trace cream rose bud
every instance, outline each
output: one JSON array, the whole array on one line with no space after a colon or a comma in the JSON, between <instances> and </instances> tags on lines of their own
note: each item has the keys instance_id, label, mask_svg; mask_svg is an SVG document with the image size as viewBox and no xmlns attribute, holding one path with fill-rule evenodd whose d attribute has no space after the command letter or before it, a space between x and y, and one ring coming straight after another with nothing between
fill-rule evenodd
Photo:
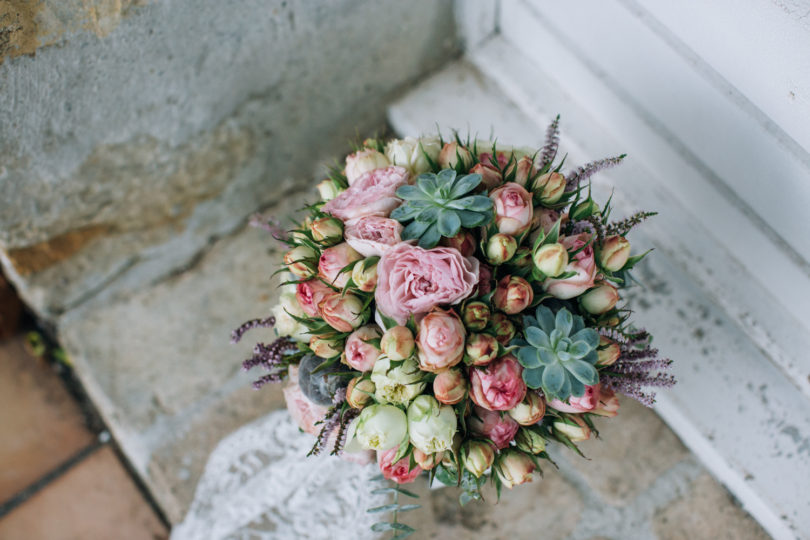
<instances>
[{"instance_id":1,"label":"cream rose bud","mask_svg":"<svg viewBox=\"0 0 810 540\"><path fill-rule=\"evenodd\" d=\"M337 356L343 351L343 341L336 339L318 335L313 335L310 340L309 346L316 356L327 359Z\"/></svg>"},{"instance_id":2,"label":"cream rose bud","mask_svg":"<svg viewBox=\"0 0 810 540\"><path fill-rule=\"evenodd\" d=\"M621 352L620 346L614 341L600 335L599 346L597 350L598 359L597 364L603 366L609 366L616 362L620 356Z\"/></svg>"},{"instance_id":3,"label":"cream rose bud","mask_svg":"<svg viewBox=\"0 0 810 540\"><path fill-rule=\"evenodd\" d=\"M345 175L350 186L360 177L365 173L373 170L390 166L391 164L386 156L374 149L370 148L365 148L346 157Z\"/></svg>"},{"instance_id":4,"label":"cream rose bud","mask_svg":"<svg viewBox=\"0 0 810 540\"><path fill-rule=\"evenodd\" d=\"M605 239L598 251L598 257L600 265L605 269L612 272L619 271L626 264L629 257L631 248L630 243L627 239L619 235L614 235Z\"/></svg>"},{"instance_id":5,"label":"cream rose bud","mask_svg":"<svg viewBox=\"0 0 810 540\"><path fill-rule=\"evenodd\" d=\"M346 390L346 400L351 407L358 409L362 409L370 402L375 391L375 385L368 377L358 376L350 380Z\"/></svg>"},{"instance_id":6,"label":"cream rose bud","mask_svg":"<svg viewBox=\"0 0 810 540\"><path fill-rule=\"evenodd\" d=\"M522 233L531 226L533 216L532 195L521 185L513 182L509 182L490 192L489 197L493 201L495 213L495 220L500 233L515 235Z\"/></svg>"},{"instance_id":7,"label":"cream rose bud","mask_svg":"<svg viewBox=\"0 0 810 540\"><path fill-rule=\"evenodd\" d=\"M353 265L351 276L352 280L359 290L366 292L371 292L375 290L378 278L377 271L377 263L367 264L365 260L359 260Z\"/></svg>"},{"instance_id":8,"label":"cream rose bud","mask_svg":"<svg viewBox=\"0 0 810 540\"><path fill-rule=\"evenodd\" d=\"M493 445L487 442L483 441L472 440L464 444L461 449L461 458L463 467L479 479L493 464L495 457L495 449Z\"/></svg>"},{"instance_id":9,"label":"cream rose bud","mask_svg":"<svg viewBox=\"0 0 810 540\"><path fill-rule=\"evenodd\" d=\"M568 415L567 417L561 418L553 423L553 430L565 436L573 442L581 442L589 439L591 434L591 430L581 417L577 415Z\"/></svg>"},{"instance_id":10,"label":"cream rose bud","mask_svg":"<svg viewBox=\"0 0 810 540\"><path fill-rule=\"evenodd\" d=\"M423 375L414 359L405 359L395 367L391 367L391 362L389 358L381 355L372 368L371 379L376 386L375 395L378 400L389 403L406 404L422 393L426 385L423 379Z\"/></svg>"},{"instance_id":11,"label":"cream rose bud","mask_svg":"<svg viewBox=\"0 0 810 540\"><path fill-rule=\"evenodd\" d=\"M481 301L473 301L464 305L462 312L462 319L467 329L472 330L483 330L487 325L491 316L491 312L487 304Z\"/></svg>"},{"instance_id":12,"label":"cream rose bud","mask_svg":"<svg viewBox=\"0 0 810 540\"><path fill-rule=\"evenodd\" d=\"M469 174L480 174L482 178L481 185L488 191L500 186L503 182L502 174L488 164L478 163L470 169Z\"/></svg>"},{"instance_id":13,"label":"cream rose bud","mask_svg":"<svg viewBox=\"0 0 810 540\"><path fill-rule=\"evenodd\" d=\"M527 308L533 301L534 295L532 287L524 278L517 276L512 276L506 275L498 283L496 290L493 296L493 304L499 309L505 313L510 314L515 314L520 312Z\"/></svg>"},{"instance_id":14,"label":"cream rose bud","mask_svg":"<svg viewBox=\"0 0 810 540\"><path fill-rule=\"evenodd\" d=\"M521 425L526 426L535 424L541 420L545 413L545 401L533 391L528 391L522 401L513 408L507 411L510 416Z\"/></svg>"},{"instance_id":15,"label":"cream rose bud","mask_svg":"<svg viewBox=\"0 0 810 540\"><path fill-rule=\"evenodd\" d=\"M486 248L488 261L495 265L502 264L510 260L514 256L517 249L517 240L512 236L507 234L499 233L492 236L488 239Z\"/></svg>"},{"instance_id":16,"label":"cream rose bud","mask_svg":"<svg viewBox=\"0 0 810 540\"><path fill-rule=\"evenodd\" d=\"M559 201L563 194L565 189L566 183L564 176L556 172L550 172L538 177L535 182L533 191L537 194L540 199L541 203L550 205Z\"/></svg>"},{"instance_id":17,"label":"cream rose bud","mask_svg":"<svg viewBox=\"0 0 810 540\"><path fill-rule=\"evenodd\" d=\"M320 306L322 318L333 328L339 332L350 332L363 324L363 301L358 297L350 293L342 294L339 292L333 292L325 297Z\"/></svg>"},{"instance_id":18,"label":"cream rose bud","mask_svg":"<svg viewBox=\"0 0 810 540\"><path fill-rule=\"evenodd\" d=\"M438 159L441 149L441 145L439 139L434 137L429 137L418 139L411 137L407 137L403 139L396 139L389 142L385 148L385 155L392 164L406 168L411 174L415 176L432 170L428 157L435 163Z\"/></svg>"},{"instance_id":19,"label":"cream rose bud","mask_svg":"<svg viewBox=\"0 0 810 540\"><path fill-rule=\"evenodd\" d=\"M555 277L562 274L569 261L568 253L565 247L559 243L546 244L539 247L533 256L533 260L535 267L547 277Z\"/></svg>"},{"instance_id":20,"label":"cream rose bud","mask_svg":"<svg viewBox=\"0 0 810 540\"><path fill-rule=\"evenodd\" d=\"M536 455L542 453L545 449L546 446L545 441L541 435L535 431L524 427L519 429L515 439L517 448L527 453Z\"/></svg>"},{"instance_id":21,"label":"cream rose bud","mask_svg":"<svg viewBox=\"0 0 810 540\"><path fill-rule=\"evenodd\" d=\"M406 326L395 326L385 331L381 339L381 350L390 360L397 361L404 360L412 356L415 348L415 342L413 334Z\"/></svg>"},{"instance_id":22,"label":"cream rose bud","mask_svg":"<svg viewBox=\"0 0 810 540\"><path fill-rule=\"evenodd\" d=\"M301 279L307 279L313 276L317 271L317 267L318 255L316 251L308 246L301 245L293 248L285 254L283 260L289 271Z\"/></svg>"},{"instance_id":23,"label":"cream rose bud","mask_svg":"<svg viewBox=\"0 0 810 540\"><path fill-rule=\"evenodd\" d=\"M435 398L440 402L446 405L453 405L460 402L466 396L468 385L463 373L459 368L450 368L450 369L440 372L433 381L433 389Z\"/></svg>"},{"instance_id":24,"label":"cream rose bud","mask_svg":"<svg viewBox=\"0 0 810 540\"><path fill-rule=\"evenodd\" d=\"M617 289L613 286L605 282L603 282L585 293L580 299L581 306L588 312L595 315L603 314L614 308L619 299L619 295Z\"/></svg>"},{"instance_id":25,"label":"cream rose bud","mask_svg":"<svg viewBox=\"0 0 810 540\"><path fill-rule=\"evenodd\" d=\"M452 310L444 311L437 309L427 314L420 322L416 340L419 362L419 366L422 370L436 373L459 363L464 356L466 331L459 317Z\"/></svg>"},{"instance_id":26,"label":"cream rose bud","mask_svg":"<svg viewBox=\"0 0 810 540\"><path fill-rule=\"evenodd\" d=\"M451 406L440 404L435 398L428 395L420 395L414 399L408 407L407 415L408 423L408 431L411 443L418 449L426 453L442 452L451 448L457 428L457 418L455 412Z\"/></svg>"},{"instance_id":27,"label":"cream rose bud","mask_svg":"<svg viewBox=\"0 0 810 540\"><path fill-rule=\"evenodd\" d=\"M440 464L444 456L444 452L425 453L417 448L415 448L413 452L414 460L419 467L424 470L430 470Z\"/></svg>"},{"instance_id":28,"label":"cream rose bud","mask_svg":"<svg viewBox=\"0 0 810 540\"><path fill-rule=\"evenodd\" d=\"M376 404L365 407L358 418L355 436L362 447L369 450L385 451L400 445L406 440L408 433L407 416L401 409L392 405Z\"/></svg>"},{"instance_id":29,"label":"cream rose bud","mask_svg":"<svg viewBox=\"0 0 810 540\"><path fill-rule=\"evenodd\" d=\"M473 165L473 157L469 150L455 142L449 142L444 145L438 157L438 163L441 169L455 169L459 163L464 170L468 170Z\"/></svg>"},{"instance_id":30,"label":"cream rose bud","mask_svg":"<svg viewBox=\"0 0 810 540\"><path fill-rule=\"evenodd\" d=\"M272 311L276 321L274 327L279 336L289 336L297 341L306 342L309 338L308 330L304 325L297 321L294 317L304 318L306 316L297 299L293 292L283 292L280 298L279 304L274 307Z\"/></svg>"},{"instance_id":31,"label":"cream rose bud","mask_svg":"<svg viewBox=\"0 0 810 540\"><path fill-rule=\"evenodd\" d=\"M465 350L466 356L466 360L470 365L481 366L488 364L498 356L499 344L495 337L488 334L471 334L466 344Z\"/></svg>"},{"instance_id":32,"label":"cream rose bud","mask_svg":"<svg viewBox=\"0 0 810 540\"><path fill-rule=\"evenodd\" d=\"M515 486L532 481L532 475L536 468L536 466L532 458L523 452L516 450L508 449L501 452L500 458L496 467L496 471L503 486L509 489Z\"/></svg>"},{"instance_id":33,"label":"cream rose bud","mask_svg":"<svg viewBox=\"0 0 810 540\"><path fill-rule=\"evenodd\" d=\"M441 245L443 246L457 249L464 257L470 257L475 252L476 244L475 237L468 231L462 229L454 237L443 237L441 240Z\"/></svg>"},{"instance_id":34,"label":"cream rose bud","mask_svg":"<svg viewBox=\"0 0 810 540\"><path fill-rule=\"evenodd\" d=\"M507 179L513 170L515 175L512 181L526 187L529 181L537 172L536 168L531 157L527 156L522 156L510 165L506 172Z\"/></svg>"},{"instance_id":35,"label":"cream rose bud","mask_svg":"<svg viewBox=\"0 0 810 540\"><path fill-rule=\"evenodd\" d=\"M343 238L343 231L344 229L342 221L336 218L324 217L313 221L310 225L310 231L314 240L320 244L325 245L333 245L340 242Z\"/></svg>"},{"instance_id":36,"label":"cream rose bud","mask_svg":"<svg viewBox=\"0 0 810 540\"><path fill-rule=\"evenodd\" d=\"M330 179L325 179L316 186L320 196L323 201L328 201L334 198L343 191Z\"/></svg>"}]
</instances>

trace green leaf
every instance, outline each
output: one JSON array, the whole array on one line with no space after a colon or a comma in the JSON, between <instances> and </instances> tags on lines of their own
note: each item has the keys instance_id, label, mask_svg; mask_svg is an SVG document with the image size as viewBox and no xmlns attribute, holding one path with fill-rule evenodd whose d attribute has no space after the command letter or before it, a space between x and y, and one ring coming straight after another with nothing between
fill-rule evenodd
<instances>
[{"instance_id":1,"label":"green leaf","mask_svg":"<svg viewBox=\"0 0 810 540\"><path fill-rule=\"evenodd\" d=\"M621 271L626 271L631 269L638 263L642 260L653 250L651 249L639 255L629 257L627 261L623 267L622 267Z\"/></svg>"},{"instance_id":2,"label":"green leaf","mask_svg":"<svg viewBox=\"0 0 810 540\"><path fill-rule=\"evenodd\" d=\"M437 226L440 234L445 237L452 237L458 233L461 226L461 220L455 211L447 209L441 209L438 214Z\"/></svg>"},{"instance_id":3,"label":"green leaf","mask_svg":"<svg viewBox=\"0 0 810 540\"><path fill-rule=\"evenodd\" d=\"M385 327L384 330L387 330L393 327L398 325L397 321L392 318L387 316L380 311L378 310L379 315Z\"/></svg>"},{"instance_id":4,"label":"green leaf","mask_svg":"<svg viewBox=\"0 0 810 540\"><path fill-rule=\"evenodd\" d=\"M543 374L542 379L544 389L548 389L552 395L558 395L563 386L566 377L564 368L558 362L545 367Z\"/></svg>"},{"instance_id":5,"label":"green leaf","mask_svg":"<svg viewBox=\"0 0 810 540\"><path fill-rule=\"evenodd\" d=\"M398 512L404 512L411 511L422 507L418 504L410 504L408 505L404 505L399 507Z\"/></svg>"},{"instance_id":6,"label":"green leaf","mask_svg":"<svg viewBox=\"0 0 810 540\"><path fill-rule=\"evenodd\" d=\"M565 369L573 375L579 381L586 385L593 385L598 382L599 378L597 370L590 364L582 360L572 360L565 363Z\"/></svg>"},{"instance_id":7,"label":"green leaf","mask_svg":"<svg viewBox=\"0 0 810 540\"><path fill-rule=\"evenodd\" d=\"M419 496L418 495L403 488L396 486L398 487L391 488L393 489L397 492L403 495L413 498L419 498Z\"/></svg>"},{"instance_id":8,"label":"green leaf","mask_svg":"<svg viewBox=\"0 0 810 540\"><path fill-rule=\"evenodd\" d=\"M393 529L393 523L385 522L379 522L371 525L371 530L375 532L382 532L389 531Z\"/></svg>"},{"instance_id":9,"label":"green leaf","mask_svg":"<svg viewBox=\"0 0 810 540\"><path fill-rule=\"evenodd\" d=\"M419 246L425 249L429 249L435 247L442 235L439 233L437 225L435 223L426 230L420 238L419 242Z\"/></svg>"},{"instance_id":10,"label":"green leaf","mask_svg":"<svg viewBox=\"0 0 810 540\"><path fill-rule=\"evenodd\" d=\"M392 511L399 508L399 506L397 503L390 504L371 508L366 510L367 513L376 513L387 512Z\"/></svg>"},{"instance_id":11,"label":"green leaf","mask_svg":"<svg viewBox=\"0 0 810 540\"><path fill-rule=\"evenodd\" d=\"M557 354L553 351L543 348L535 349L539 362L544 365L549 365L556 364L558 361Z\"/></svg>"},{"instance_id":12,"label":"green leaf","mask_svg":"<svg viewBox=\"0 0 810 540\"><path fill-rule=\"evenodd\" d=\"M468 193L477 187L482 182L482 176L479 174L470 174L463 176L456 179L454 184L450 193L450 198L457 199Z\"/></svg>"}]
</instances>

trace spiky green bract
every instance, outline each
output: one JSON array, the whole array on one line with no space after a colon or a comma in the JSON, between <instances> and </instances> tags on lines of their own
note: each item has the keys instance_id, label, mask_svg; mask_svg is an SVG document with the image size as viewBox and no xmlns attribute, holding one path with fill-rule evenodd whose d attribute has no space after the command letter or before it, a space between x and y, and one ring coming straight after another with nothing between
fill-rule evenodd
<instances>
[{"instance_id":1,"label":"spiky green bract","mask_svg":"<svg viewBox=\"0 0 810 540\"><path fill-rule=\"evenodd\" d=\"M482 226L492 221L494 214L492 201L487 196L470 194L480 183L482 179L480 174L457 175L456 171L447 168L437 174L426 173L419 176L415 185L401 186L396 193L405 202L391 213L391 217L406 225L402 235L403 240L419 239L419 246L426 249L436 246L441 238L455 236L461 229Z\"/></svg>"},{"instance_id":2,"label":"spiky green bract","mask_svg":"<svg viewBox=\"0 0 810 540\"><path fill-rule=\"evenodd\" d=\"M573 315L568 309L562 308L555 315L547 306L539 306L536 311L536 316L523 316L525 339L515 339L510 344L518 347L516 355L520 364L524 367L523 378L529 388L537 389L541 388L549 400L556 398L565 401L568 397L584 395L586 385L593 385L599 382L599 376L595 367L598 357L596 350L599 343L599 335L595 329L585 327L582 317Z\"/></svg>"}]
</instances>

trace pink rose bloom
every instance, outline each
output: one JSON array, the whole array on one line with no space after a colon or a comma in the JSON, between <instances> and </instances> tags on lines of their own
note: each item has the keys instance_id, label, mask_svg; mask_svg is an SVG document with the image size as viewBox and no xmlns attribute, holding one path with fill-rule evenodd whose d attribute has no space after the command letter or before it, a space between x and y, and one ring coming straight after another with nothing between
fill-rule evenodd
<instances>
[{"instance_id":1,"label":"pink rose bloom","mask_svg":"<svg viewBox=\"0 0 810 540\"><path fill-rule=\"evenodd\" d=\"M494 411L505 411L513 408L524 399L527 389L526 385L522 378L522 368L513 355L507 355L491 362L483 368L470 368L470 380L471 386L470 397L475 404L486 409Z\"/></svg>"},{"instance_id":2,"label":"pink rose bloom","mask_svg":"<svg viewBox=\"0 0 810 540\"><path fill-rule=\"evenodd\" d=\"M588 247L578 252L565 268L564 272L577 272L574 276L564 279L556 279L548 278L543 283L544 290L556 298L561 299L569 299L580 295L593 286L597 271L594 255L593 246L589 245ZM590 233L580 233L580 234L563 238L562 243L568 251L579 249L590 240Z\"/></svg>"},{"instance_id":3,"label":"pink rose bloom","mask_svg":"<svg viewBox=\"0 0 810 540\"><path fill-rule=\"evenodd\" d=\"M379 329L376 325L366 325L356 330L350 334L346 341L343 355L343 359L346 364L355 369L363 372L370 371L381 353L379 349L366 341L381 337L381 333Z\"/></svg>"},{"instance_id":4,"label":"pink rose bloom","mask_svg":"<svg viewBox=\"0 0 810 540\"><path fill-rule=\"evenodd\" d=\"M532 195L521 185L513 182L509 182L494 190L489 195L494 204L496 224L500 233L516 235L529 228L532 222L533 214Z\"/></svg>"},{"instance_id":5,"label":"pink rose bloom","mask_svg":"<svg viewBox=\"0 0 810 540\"><path fill-rule=\"evenodd\" d=\"M342 270L351 263L364 258L348 244L348 243L344 242L323 250L320 257L318 265L318 270L319 276L329 283L341 289L345 287L351 275L351 270L341 273Z\"/></svg>"},{"instance_id":6,"label":"pink rose bloom","mask_svg":"<svg viewBox=\"0 0 810 540\"><path fill-rule=\"evenodd\" d=\"M313 435L317 435L321 430L322 426L314 424L324 419L328 408L313 403L302 392L298 384L298 380L297 367L291 367L287 385L284 387L283 392L288 411L295 422L302 430Z\"/></svg>"},{"instance_id":7,"label":"pink rose bloom","mask_svg":"<svg viewBox=\"0 0 810 540\"><path fill-rule=\"evenodd\" d=\"M322 206L322 211L340 219L346 221L364 216L372 215L387 217L402 201L394 194L399 187L408 183L409 176L406 168L394 166L372 170L363 174L346 190Z\"/></svg>"},{"instance_id":8,"label":"pink rose bloom","mask_svg":"<svg viewBox=\"0 0 810 540\"><path fill-rule=\"evenodd\" d=\"M515 437L520 426L517 422L508 415L493 411L477 406L473 409L473 414L467 421L467 425L473 432L483 436L491 440L498 449L506 448Z\"/></svg>"},{"instance_id":9,"label":"pink rose bloom","mask_svg":"<svg viewBox=\"0 0 810 540\"><path fill-rule=\"evenodd\" d=\"M552 400L548 403L550 407L562 412L573 413L577 413L592 412L599 404L601 394L600 392L601 384L595 384L597 385L587 386L583 395L579 397L574 396L570 396L567 403L557 399Z\"/></svg>"},{"instance_id":10,"label":"pink rose bloom","mask_svg":"<svg viewBox=\"0 0 810 540\"><path fill-rule=\"evenodd\" d=\"M437 306L459 303L473 292L479 281L479 262L474 258L464 258L457 249L440 247L428 250L405 243L401 243L385 251L377 266L378 280L375 298L379 310L402 325L406 324L411 314L417 315L427 313Z\"/></svg>"},{"instance_id":11,"label":"pink rose bloom","mask_svg":"<svg viewBox=\"0 0 810 540\"><path fill-rule=\"evenodd\" d=\"M399 447L395 447L385 451L377 452L378 465L384 478L388 479L400 484L413 482L419 475L423 469L416 464L412 470L410 467L410 458L406 457L401 459L395 463L390 462L396 455Z\"/></svg>"},{"instance_id":12,"label":"pink rose bloom","mask_svg":"<svg viewBox=\"0 0 810 540\"><path fill-rule=\"evenodd\" d=\"M429 313L421 320L416 340L418 351L419 366L422 370L436 373L458 364L464 355L466 330L458 315L452 311L445 311L437 310Z\"/></svg>"},{"instance_id":13,"label":"pink rose bloom","mask_svg":"<svg viewBox=\"0 0 810 540\"><path fill-rule=\"evenodd\" d=\"M334 292L332 288L317 279L314 279L298 283L296 287L296 298L303 311L310 317L321 317L320 305L326 296Z\"/></svg>"},{"instance_id":14,"label":"pink rose bloom","mask_svg":"<svg viewBox=\"0 0 810 540\"><path fill-rule=\"evenodd\" d=\"M366 216L350 220L345 225L344 236L347 243L365 257L380 255L392 246L401 242L401 234L404 228L397 220L376 216Z\"/></svg>"}]
</instances>

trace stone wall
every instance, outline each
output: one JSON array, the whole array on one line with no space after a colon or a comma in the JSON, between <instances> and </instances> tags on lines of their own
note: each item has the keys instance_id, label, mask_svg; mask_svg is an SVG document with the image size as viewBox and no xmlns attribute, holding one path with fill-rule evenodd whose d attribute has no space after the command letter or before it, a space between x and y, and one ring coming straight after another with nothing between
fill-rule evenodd
<instances>
[{"instance_id":1,"label":"stone wall","mask_svg":"<svg viewBox=\"0 0 810 540\"><path fill-rule=\"evenodd\" d=\"M249 214L306 185L324 160L344 149L348 140L383 126L384 106L395 91L446 61L458 49L451 1L342 0L315 2L272 0L7 0L0 2L0 259L23 296L43 318L52 319L87 302L149 285L188 266L215 240L238 229Z\"/></svg>"}]
</instances>

